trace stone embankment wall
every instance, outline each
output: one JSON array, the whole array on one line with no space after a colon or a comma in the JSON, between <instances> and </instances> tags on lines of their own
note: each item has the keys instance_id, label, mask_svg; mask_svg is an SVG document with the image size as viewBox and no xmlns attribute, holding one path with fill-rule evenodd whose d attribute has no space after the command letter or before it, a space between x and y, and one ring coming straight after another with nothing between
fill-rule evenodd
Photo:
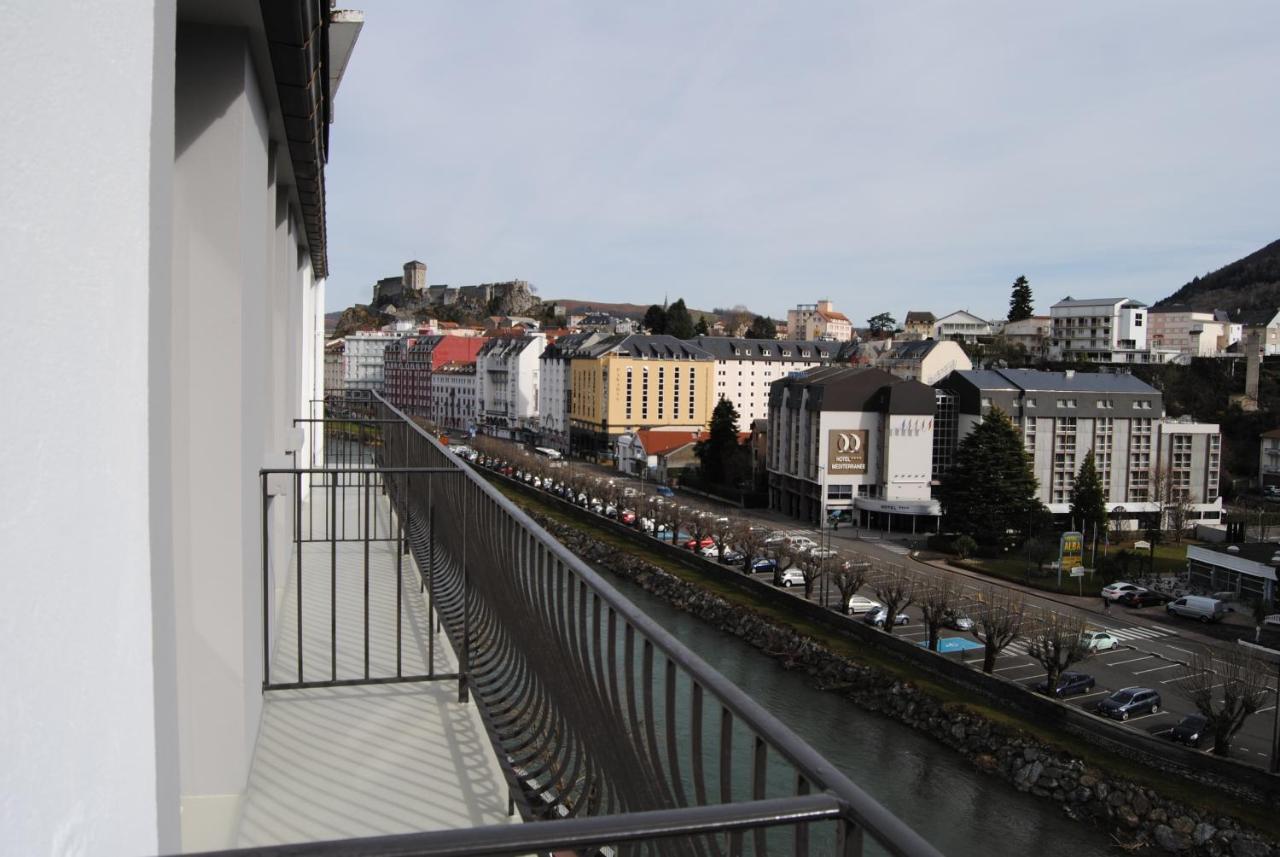
<instances>
[{"instance_id":1,"label":"stone embankment wall","mask_svg":"<svg viewBox=\"0 0 1280 857\"><path fill-rule=\"evenodd\" d=\"M627 579L682 610L740 638L791 668L805 670L821 688L836 692L865 709L885 715L925 733L969 758L978 769L1009 781L1016 789L1059 804L1069 817L1107 827L1121 847L1217 857L1280 857L1280 847L1244 829L1232 819L1212 817L1136 784L1102 774L1085 763L1017 731L993 723L959 706L950 706L875 667L859 664L833 653L818 642L753 611L731 603L644 560L597 541L576 528L534 514L540 524L583 560Z\"/></svg>"}]
</instances>

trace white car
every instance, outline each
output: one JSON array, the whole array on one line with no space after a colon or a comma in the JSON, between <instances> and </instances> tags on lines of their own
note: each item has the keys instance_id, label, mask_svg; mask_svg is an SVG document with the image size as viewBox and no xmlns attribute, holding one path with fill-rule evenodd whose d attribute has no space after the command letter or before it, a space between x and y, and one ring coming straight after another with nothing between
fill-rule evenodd
<instances>
[{"instance_id":1,"label":"white car","mask_svg":"<svg viewBox=\"0 0 1280 857\"><path fill-rule=\"evenodd\" d=\"M866 613L875 610L883 609L883 605L879 602L864 596L852 595L847 603L847 609L849 613L854 614Z\"/></svg>"},{"instance_id":2,"label":"white car","mask_svg":"<svg viewBox=\"0 0 1280 857\"><path fill-rule=\"evenodd\" d=\"M879 607L874 610L867 612L863 620L865 623L873 625L877 627L883 627L888 614L884 607ZM910 620L909 616L902 612L898 612L895 617L893 625L904 625L909 624Z\"/></svg>"},{"instance_id":3,"label":"white car","mask_svg":"<svg viewBox=\"0 0 1280 857\"><path fill-rule=\"evenodd\" d=\"M1132 592L1146 592L1145 588L1134 584L1122 581L1117 581L1105 587L1101 590L1101 596L1108 601L1115 601L1125 594Z\"/></svg>"},{"instance_id":4,"label":"white car","mask_svg":"<svg viewBox=\"0 0 1280 857\"><path fill-rule=\"evenodd\" d=\"M813 547L808 550L809 555L817 559L830 559L838 556L838 552L831 548L819 547Z\"/></svg>"},{"instance_id":5,"label":"white car","mask_svg":"<svg viewBox=\"0 0 1280 857\"><path fill-rule=\"evenodd\" d=\"M1081 640L1086 650L1091 653L1096 652L1108 651L1117 647L1119 642L1116 638L1106 631L1086 631L1081 635Z\"/></svg>"},{"instance_id":6,"label":"white car","mask_svg":"<svg viewBox=\"0 0 1280 857\"><path fill-rule=\"evenodd\" d=\"M791 568L776 574L775 583L788 588L794 585L804 586L804 577L799 569Z\"/></svg>"},{"instance_id":7,"label":"white car","mask_svg":"<svg viewBox=\"0 0 1280 857\"><path fill-rule=\"evenodd\" d=\"M787 541L792 548L803 551L809 551L818 548L818 544L811 539L805 536L794 536L787 539Z\"/></svg>"}]
</instances>

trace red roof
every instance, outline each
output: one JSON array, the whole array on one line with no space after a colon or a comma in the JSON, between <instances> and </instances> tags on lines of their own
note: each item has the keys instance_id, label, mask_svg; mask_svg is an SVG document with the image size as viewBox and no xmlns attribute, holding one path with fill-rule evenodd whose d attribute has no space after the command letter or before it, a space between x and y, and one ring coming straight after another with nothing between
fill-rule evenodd
<instances>
[{"instance_id":1,"label":"red roof","mask_svg":"<svg viewBox=\"0 0 1280 857\"><path fill-rule=\"evenodd\" d=\"M681 431L669 430L651 430L641 429L635 433L647 455L662 455L696 441L702 439L702 432L698 430Z\"/></svg>"},{"instance_id":2,"label":"red roof","mask_svg":"<svg viewBox=\"0 0 1280 857\"><path fill-rule=\"evenodd\" d=\"M832 311L819 311L819 315L829 320L836 320L848 322L848 318L843 313Z\"/></svg>"}]
</instances>

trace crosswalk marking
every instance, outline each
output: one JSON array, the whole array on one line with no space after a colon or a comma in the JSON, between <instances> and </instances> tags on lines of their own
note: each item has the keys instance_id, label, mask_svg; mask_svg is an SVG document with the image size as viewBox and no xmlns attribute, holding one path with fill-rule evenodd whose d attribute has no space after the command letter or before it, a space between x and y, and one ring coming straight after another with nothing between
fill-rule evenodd
<instances>
[{"instance_id":1,"label":"crosswalk marking","mask_svg":"<svg viewBox=\"0 0 1280 857\"><path fill-rule=\"evenodd\" d=\"M1103 626L1103 630L1120 640L1155 639L1170 636L1177 636L1175 631L1158 628L1131 627L1127 628L1114 628Z\"/></svg>"}]
</instances>

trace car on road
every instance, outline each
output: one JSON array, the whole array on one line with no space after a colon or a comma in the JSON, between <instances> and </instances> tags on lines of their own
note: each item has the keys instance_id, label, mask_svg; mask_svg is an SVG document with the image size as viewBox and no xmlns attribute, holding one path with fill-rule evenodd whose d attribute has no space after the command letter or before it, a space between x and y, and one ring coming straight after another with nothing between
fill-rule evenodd
<instances>
[{"instance_id":1,"label":"car on road","mask_svg":"<svg viewBox=\"0 0 1280 857\"><path fill-rule=\"evenodd\" d=\"M805 582L804 577L799 569L790 568L784 571L775 572L774 584L789 588L795 585L803 586Z\"/></svg>"},{"instance_id":2,"label":"car on road","mask_svg":"<svg viewBox=\"0 0 1280 857\"><path fill-rule=\"evenodd\" d=\"M856 595L852 595L846 604L847 612L851 614L860 614L883 609L883 605L879 602L864 596Z\"/></svg>"},{"instance_id":3,"label":"car on road","mask_svg":"<svg viewBox=\"0 0 1280 857\"><path fill-rule=\"evenodd\" d=\"M1224 602L1215 598L1199 596L1185 596L1169 602L1166 606L1166 612L1170 614L1188 618L1198 619L1201 623L1206 623L1218 621L1225 615L1226 609Z\"/></svg>"},{"instance_id":4,"label":"car on road","mask_svg":"<svg viewBox=\"0 0 1280 857\"><path fill-rule=\"evenodd\" d=\"M777 562L774 558L756 558L752 563L751 568L753 573L772 572L777 568Z\"/></svg>"},{"instance_id":5,"label":"car on road","mask_svg":"<svg viewBox=\"0 0 1280 857\"><path fill-rule=\"evenodd\" d=\"M971 631L974 626L973 620L968 616L956 611L947 611L942 618L942 622L943 626L954 630L963 631Z\"/></svg>"},{"instance_id":6,"label":"car on road","mask_svg":"<svg viewBox=\"0 0 1280 857\"><path fill-rule=\"evenodd\" d=\"M1160 694L1153 689L1140 687L1130 687L1115 692L1098 704L1098 712L1104 716L1124 721L1133 716L1159 713L1161 704Z\"/></svg>"},{"instance_id":7,"label":"car on road","mask_svg":"<svg viewBox=\"0 0 1280 857\"><path fill-rule=\"evenodd\" d=\"M735 550L728 549L720 559L723 564L730 565L740 565L745 558L743 554Z\"/></svg>"},{"instance_id":8,"label":"car on road","mask_svg":"<svg viewBox=\"0 0 1280 857\"><path fill-rule=\"evenodd\" d=\"M1206 736L1207 719L1203 715L1193 714L1184 717L1170 732L1171 740L1193 747L1199 747Z\"/></svg>"},{"instance_id":9,"label":"car on road","mask_svg":"<svg viewBox=\"0 0 1280 857\"><path fill-rule=\"evenodd\" d=\"M791 536L786 539L791 548L801 551L812 551L820 546L815 541L806 536L801 535L799 536Z\"/></svg>"},{"instance_id":10,"label":"car on road","mask_svg":"<svg viewBox=\"0 0 1280 857\"><path fill-rule=\"evenodd\" d=\"M838 552L833 549L824 547L813 547L808 550L809 555L817 559L830 559L838 556Z\"/></svg>"},{"instance_id":11,"label":"car on road","mask_svg":"<svg viewBox=\"0 0 1280 857\"><path fill-rule=\"evenodd\" d=\"M863 619L865 623L873 625L877 627L883 627L887 617L887 611L882 605L876 608L867 612ZM897 626L909 624L911 618L906 614L899 611L894 618L893 624Z\"/></svg>"},{"instance_id":12,"label":"car on road","mask_svg":"<svg viewBox=\"0 0 1280 857\"><path fill-rule=\"evenodd\" d=\"M1060 675L1051 695L1057 697L1062 697L1078 693L1082 693L1094 688L1096 683L1094 677L1084 673L1073 671L1063 671ZM1049 694L1049 689L1047 681L1039 683L1036 687L1037 691L1044 694Z\"/></svg>"},{"instance_id":13,"label":"car on road","mask_svg":"<svg viewBox=\"0 0 1280 857\"><path fill-rule=\"evenodd\" d=\"M1170 600L1168 596L1149 590L1138 590L1124 593L1115 600L1118 604L1131 608L1140 608L1163 604Z\"/></svg>"},{"instance_id":14,"label":"car on road","mask_svg":"<svg viewBox=\"0 0 1280 857\"><path fill-rule=\"evenodd\" d=\"M1119 644L1118 639L1106 631L1084 631L1081 636L1081 641L1087 652L1092 653L1106 651L1116 648Z\"/></svg>"},{"instance_id":15,"label":"car on road","mask_svg":"<svg viewBox=\"0 0 1280 857\"><path fill-rule=\"evenodd\" d=\"M1145 587L1140 587L1135 584L1123 581L1117 581L1108 585L1101 590L1101 597L1105 599L1113 602L1117 600L1123 595L1130 592L1145 591Z\"/></svg>"},{"instance_id":16,"label":"car on road","mask_svg":"<svg viewBox=\"0 0 1280 857\"><path fill-rule=\"evenodd\" d=\"M655 492L658 496L666 498L674 498L675 496L674 491L670 488L666 486L659 486L655 488Z\"/></svg>"},{"instance_id":17,"label":"car on road","mask_svg":"<svg viewBox=\"0 0 1280 857\"><path fill-rule=\"evenodd\" d=\"M771 532L765 537L764 544L767 546L775 546L783 543L787 538L785 533L775 532Z\"/></svg>"}]
</instances>

